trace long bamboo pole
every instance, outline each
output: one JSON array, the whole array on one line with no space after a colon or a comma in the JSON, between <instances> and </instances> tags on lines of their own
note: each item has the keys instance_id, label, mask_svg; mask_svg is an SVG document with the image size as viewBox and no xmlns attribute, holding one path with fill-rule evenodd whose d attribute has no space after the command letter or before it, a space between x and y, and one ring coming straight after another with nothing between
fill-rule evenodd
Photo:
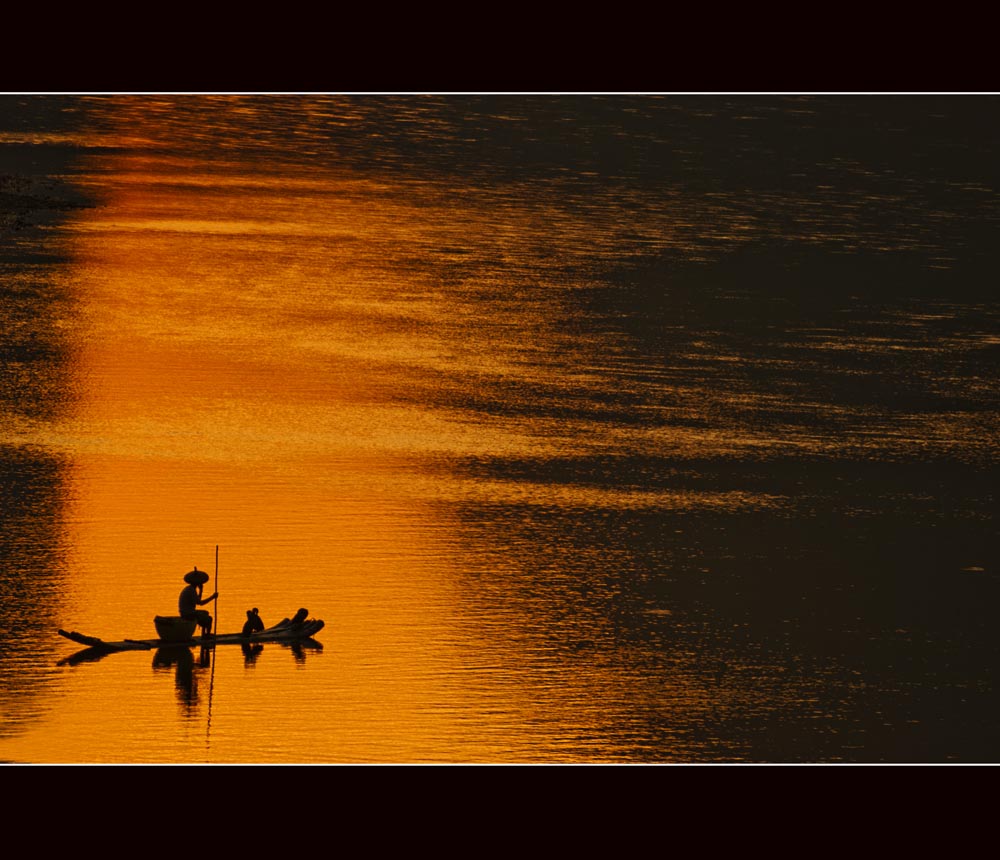
<instances>
[{"instance_id":1,"label":"long bamboo pole","mask_svg":"<svg viewBox=\"0 0 1000 860\"><path fill-rule=\"evenodd\" d=\"M206 729L206 752L210 751L210 736L212 709L212 703L214 688L214 675L216 650L213 642L208 711ZM217 544L215 555L215 573L214 592L218 595L218 552L219 548ZM213 618L213 633L218 631L218 597L216 597Z\"/></svg>"},{"instance_id":2,"label":"long bamboo pole","mask_svg":"<svg viewBox=\"0 0 1000 860\"><path fill-rule=\"evenodd\" d=\"M215 576L214 591L217 596L218 594L218 558L219 548L217 544L215 551ZM218 619L218 598L216 596L214 617L213 632L217 632L219 628Z\"/></svg>"}]
</instances>

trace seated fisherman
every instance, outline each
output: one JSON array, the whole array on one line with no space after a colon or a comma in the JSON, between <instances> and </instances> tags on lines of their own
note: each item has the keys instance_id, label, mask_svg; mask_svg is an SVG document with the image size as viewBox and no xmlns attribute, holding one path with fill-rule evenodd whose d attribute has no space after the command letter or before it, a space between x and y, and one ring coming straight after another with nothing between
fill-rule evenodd
<instances>
[{"instance_id":1,"label":"seated fisherman","mask_svg":"<svg viewBox=\"0 0 1000 860\"><path fill-rule=\"evenodd\" d=\"M204 636L211 635L212 627L212 617L208 611L198 609L197 607L208 603L219 597L217 592L206 598L202 599L203 586L209 579L208 574L196 568L185 575L184 579L188 584L180 593L178 605L181 619L196 621Z\"/></svg>"},{"instance_id":2,"label":"seated fisherman","mask_svg":"<svg viewBox=\"0 0 1000 860\"><path fill-rule=\"evenodd\" d=\"M247 637L256 632L260 632L264 630L265 626L262 620L259 616L257 607L247 611L247 620L242 629L242 636Z\"/></svg>"}]
</instances>

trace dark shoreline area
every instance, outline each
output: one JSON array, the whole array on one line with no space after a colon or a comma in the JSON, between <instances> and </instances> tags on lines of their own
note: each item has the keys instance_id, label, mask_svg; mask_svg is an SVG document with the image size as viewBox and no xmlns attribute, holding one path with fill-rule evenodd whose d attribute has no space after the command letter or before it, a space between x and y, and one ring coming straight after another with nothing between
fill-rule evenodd
<instances>
[{"instance_id":1,"label":"dark shoreline area","mask_svg":"<svg viewBox=\"0 0 1000 860\"><path fill-rule=\"evenodd\" d=\"M66 213L88 207L89 203L70 185L50 177L0 171L0 240L8 238L12 234L36 227L46 225L62 219Z\"/></svg>"},{"instance_id":2,"label":"dark shoreline area","mask_svg":"<svg viewBox=\"0 0 1000 860\"><path fill-rule=\"evenodd\" d=\"M71 96L23 96L7 94L0 97L0 243L5 245L30 229L58 224L72 212L94 204L73 182L76 165L85 148L74 142L74 135L83 117L80 100Z\"/></svg>"},{"instance_id":3,"label":"dark shoreline area","mask_svg":"<svg viewBox=\"0 0 1000 860\"><path fill-rule=\"evenodd\" d=\"M5 140L0 137L0 314L3 336L0 340L0 407L3 414L32 418L47 417L65 408L72 398L71 361L72 345L61 321L73 314L74 303L56 274L68 260L59 226L93 203L72 181L82 148L61 142ZM0 644L0 664L17 663L32 639L49 635L47 619L58 610L56 583L63 537L61 525L66 494L65 465L58 456L23 446L6 438L0 439L0 494L6 509L0 540L0 627L6 634ZM1 738L36 710L45 687L26 682L16 671L5 668L0 674L0 686L13 724ZM0 132L18 129L9 99L0 100ZM41 609L36 619L22 619L22 607L30 603ZM46 110L46 117L59 122L58 110ZM22 547L31 544L36 547L26 560ZM2 764L19 765L27 762L5 760ZM26 583L31 583L32 596L27 595ZM48 107L59 108L54 100Z\"/></svg>"}]
</instances>

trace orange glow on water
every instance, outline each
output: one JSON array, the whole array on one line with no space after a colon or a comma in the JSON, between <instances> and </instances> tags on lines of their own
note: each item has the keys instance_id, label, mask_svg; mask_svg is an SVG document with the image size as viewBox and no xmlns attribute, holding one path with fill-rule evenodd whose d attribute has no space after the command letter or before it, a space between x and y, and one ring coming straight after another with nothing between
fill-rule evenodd
<instances>
[{"instance_id":1,"label":"orange glow on water","mask_svg":"<svg viewBox=\"0 0 1000 860\"><path fill-rule=\"evenodd\" d=\"M194 564L214 575L214 546L221 545L218 612L222 630L238 630L252 605L272 624L303 606L328 623L324 642L338 657L325 665L346 693L333 709L348 716L315 751L317 758L363 758L366 744L349 740L360 726L393 724L393 731L447 736L449 717L437 713L398 727L394 722L426 694L429 676L415 671L414 654L430 649L425 659L449 660L439 631L448 627L450 586L420 560L437 555L434 520L387 490L397 481L391 448L365 441L392 438L385 411L352 348L359 311L364 319L363 287L338 265L338 250L317 259L315 251L339 230L357 237L365 228L357 209L315 208L316 199L262 195L196 193L200 183L147 182L144 163L122 158L114 165L116 193L77 224L73 279L84 306L74 369L82 383L72 416L40 436L76 450L69 517L75 572L62 626L110 639L151 636L153 614L174 614L182 574ZM256 704L273 711L266 720L233 680L241 654L218 656L230 683L218 685L215 755L232 761L302 756L300 741L289 750L279 736L295 737L294 718L277 704L298 694L294 677L272 682ZM185 760L199 754L172 729L172 684L159 682L169 666L147 676L149 655L128 655L95 671L87 707L115 707L125 688L150 687L129 701L130 719L159 726L166 738L149 752L152 759ZM274 329L283 325L275 292L300 289L307 314L310 289L323 288L320 306L343 299L345 343L282 344ZM196 665L190 670L197 694L186 703L188 718L207 715L207 673ZM110 735L89 751L76 747L71 730L62 737L66 761L113 755ZM290 256L272 242L272 234L298 234L304 246ZM285 654L267 647L252 668L258 679ZM391 362L391 342L370 345ZM377 667L370 684L354 683L373 666ZM327 656L305 652L306 666ZM335 362L324 358L326 348L341 355ZM249 747L226 749L232 737ZM74 722L74 707L67 703L65 720ZM306 183L306 196L316 194L316 183ZM402 750L419 746L400 739ZM323 319L324 339L333 330ZM155 137L153 128L133 132Z\"/></svg>"},{"instance_id":2,"label":"orange glow on water","mask_svg":"<svg viewBox=\"0 0 1000 860\"><path fill-rule=\"evenodd\" d=\"M400 219L397 212L337 203L329 188L306 185L301 196L199 194L199 183L148 183L125 157L115 163L117 193L76 225L73 282L83 306L74 368L81 385L72 415L39 437L74 451L69 525L74 573L60 626L110 639L151 637L153 614L174 614L182 574L195 565L214 575L214 546L220 545L219 603L209 607L225 631L240 629L246 608L257 605L268 624L304 606L327 622L322 653L304 653L304 667L324 672L326 695L316 702L302 673L283 674L289 655L274 646L241 668L240 649L220 650L211 696L214 735L210 753L188 723L208 718L210 676L206 667L169 664L151 670L149 653L123 654L92 667L87 698L63 704L65 725L84 719L86 709L124 707L131 723L151 726L144 755L154 760L297 760L307 747L313 760L367 760L376 748L392 760L509 759L509 720L532 720L531 691L520 687L516 672L498 667L493 643L464 628L452 573L463 551L435 512L434 499L458 499L471 488L445 475L413 469L413 453L521 444L518 433L474 430L385 397L399 366L437 362L432 341L411 335L412 314L423 315L420 303L399 303L399 326L394 325L393 296L427 294L426 276L414 268L411 281L372 291L379 275L365 268L351 243L328 245L331 233L384 244L386 224L404 244L428 230L425 222ZM44 757L73 761L115 759L115 728L96 728L84 747L73 731L56 732ZM489 719L471 734L461 724L473 690L514 710L491 728ZM275 210L282 211L281 242L297 242L294 252L273 243ZM329 729L303 741L301 719L311 719ZM288 341L275 335L287 324Z\"/></svg>"}]
</instances>

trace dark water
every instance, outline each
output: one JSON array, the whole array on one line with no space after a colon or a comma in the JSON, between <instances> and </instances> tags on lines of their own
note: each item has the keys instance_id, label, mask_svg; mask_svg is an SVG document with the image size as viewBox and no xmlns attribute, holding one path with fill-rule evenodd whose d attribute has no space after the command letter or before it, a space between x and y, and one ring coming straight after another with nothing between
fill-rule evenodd
<instances>
[{"instance_id":1,"label":"dark water","mask_svg":"<svg viewBox=\"0 0 1000 860\"><path fill-rule=\"evenodd\" d=\"M1 679L13 704L0 756L28 760L65 731L58 708L110 696L140 672L135 666L70 675L53 666L65 650L22 610L94 628L111 622L80 593L122 617L151 584L110 582L123 545L153 568L186 570L190 543L235 545L252 602L294 585L342 627L306 673L276 668L270 684L284 695L306 683L328 695L312 731L281 740L252 723L253 704L228 700L205 761L997 761L996 525L999 315L996 301L998 100L986 97L317 97L5 98L0 104L0 151L24 215L3 233L3 380L0 386L4 658ZM138 733L116 749L54 745L69 760L185 760L168 744ZM309 573L273 582L295 557ZM172 711L162 735L179 738ZM136 709L156 693L135 688Z\"/></svg>"}]
</instances>

